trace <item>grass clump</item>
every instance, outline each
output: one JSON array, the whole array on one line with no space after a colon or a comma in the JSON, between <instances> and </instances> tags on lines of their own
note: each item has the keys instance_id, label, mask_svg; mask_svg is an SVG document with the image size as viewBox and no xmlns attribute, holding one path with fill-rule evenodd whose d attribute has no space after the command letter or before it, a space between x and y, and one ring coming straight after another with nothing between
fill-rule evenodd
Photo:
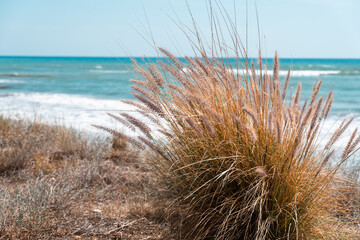
<instances>
[{"instance_id":1,"label":"grass clump","mask_svg":"<svg viewBox=\"0 0 360 240\"><path fill-rule=\"evenodd\" d=\"M47 174L53 172L63 165L71 159L88 157L89 146L86 138L74 130L66 128L62 126L52 126L40 123L21 120L12 120L0 115L0 174L9 174L25 168L31 168L34 174L42 173Z\"/></svg>"},{"instance_id":2,"label":"grass clump","mask_svg":"<svg viewBox=\"0 0 360 240\"><path fill-rule=\"evenodd\" d=\"M113 117L132 129L137 129L140 135L136 138L127 136L110 128L96 126L126 140L139 148L150 147L156 154L151 163L171 190L174 197L169 209L178 238L201 239L354 239L358 237L355 227L349 228L337 217L333 203L339 201L340 196L333 192L339 189L334 186L337 170L356 150L360 139L356 130L334 166L328 166L329 159L334 156L333 146L353 120L344 120L322 149L319 145L318 138L323 121L327 118L333 99L332 90L325 99L318 96L322 81L315 82L311 98L301 101L301 82L297 87L295 94L288 94L290 75L290 69L282 87L279 78L279 60L275 54L273 70L269 72L260 59L256 67L240 49L233 58L218 58L214 50L209 54L200 45L197 57L189 58L185 62L178 59L165 49L159 48L166 58L158 63L141 66L134 61L134 69L142 76L133 82L134 96L139 102L123 101L138 108L140 112L152 122L151 127L156 126L157 131L152 131L149 126L127 114Z\"/></svg>"},{"instance_id":3,"label":"grass clump","mask_svg":"<svg viewBox=\"0 0 360 240\"><path fill-rule=\"evenodd\" d=\"M0 116L0 161L1 165L0 184L0 239L117 239L121 238L130 239L141 239L145 238L160 239L168 235L168 228L162 219L154 196L160 195L162 186L152 172L142 165L141 153L134 149L121 139L94 138L86 138L84 133L79 132L60 126L52 126L39 123L35 121L13 120ZM10 148L18 149L7 155L3 154Z\"/></svg>"}]
</instances>

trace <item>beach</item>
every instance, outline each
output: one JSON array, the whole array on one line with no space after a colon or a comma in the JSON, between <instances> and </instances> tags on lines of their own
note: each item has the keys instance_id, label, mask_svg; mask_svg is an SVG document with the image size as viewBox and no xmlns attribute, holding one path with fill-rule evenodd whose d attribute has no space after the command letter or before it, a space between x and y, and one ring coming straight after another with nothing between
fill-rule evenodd
<instances>
[{"instance_id":1,"label":"beach","mask_svg":"<svg viewBox=\"0 0 360 240\"><path fill-rule=\"evenodd\" d=\"M7 204L1 213L4 220L1 235L8 237L30 239L39 237L61 239L66 236L81 238L97 237L101 239L115 238L142 239L171 239L176 222L168 217L167 207L169 196L173 196L173 189L169 189L147 161L154 154L149 151L158 148L145 140L146 148L131 147L124 139L142 139L136 137L146 135L148 130L136 121L132 122L135 132L106 114L120 114L131 123L132 119L127 114L134 116L151 128L155 124L139 113L138 109L121 101L121 99L137 101L131 93L131 80L140 76L133 70L130 58L30 57L0 57L0 90L1 138L3 145L0 183L3 194L2 201ZM315 117L311 124L319 124L320 134L316 136L314 154L324 146L342 123L342 118L353 119L351 125L332 147L340 150L346 146L354 128L360 126L360 101L358 97L360 86L360 59L280 59L281 67L278 74L283 85L289 68L292 72L289 89L284 104L293 102L297 84L301 81L303 93L299 102L302 106L318 86L318 79L324 80L320 92L319 106L330 90L334 90L335 98L331 112L323 122L318 112L310 109ZM337 224L356 233L358 203L357 199L358 189L351 181L357 181L358 152L349 158L339 173L350 178L349 182L333 181L338 188L331 191L330 195L340 193L342 197L337 204L347 209L335 209L343 214L341 218L334 218ZM202 139L204 131L187 119L191 130L176 133ZM253 171L261 181L267 181L269 176L264 167L251 167L249 172ZM118 139L115 132L111 135L92 125L109 127L129 137ZM283 128L292 131L297 127L302 131L308 128L291 123L285 123ZM253 124L259 122L253 111L244 107L243 111L247 113ZM314 174L317 158L304 159ZM269 140L269 146L275 145L274 149L281 149L281 136L275 141ZM155 126L149 139L156 141L160 134ZM232 74L248 74L242 69L227 69ZM155 62L155 58L144 61L137 57L138 64L144 68L149 60ZM305 171L289 165L289 169L307 176ZM215 131L209 122L204 128L212 135ZM179 168L184 168L209 161L205 159ZM251 144L257 142L256 132L253 139L244 137ZM338 150L331 158L338 160L342 152ZM157 159L166 156L159 149ZM198 150L197 146L190 144L195 154ZM271 68L274 60L265 59ZM302 143L312 142L314 138L310 137ZM221 117L213 123L221 125ZM292 141L284 134L283 141ZM212 165L216 171L223 166ZM186 59L180 59L182 64L187 64ZM260 71L254 71L254 76L259 76ZM187 72L186 65L179 70ZM269 127L271 133L277 128ZM209 146L204 144L206 154ZM259 131L260 138L266 135ZM284 176L293 176L285 171ZM14 209L15 213L4 209ZM209 143L215 138L211 135ZM282 157L289 152L283 151ZM318 185L313 179L311 184ZM267 72L272 76L272 69Z\"/></svg>"},{"instance_id":2,"label":"beach","mask_svg":"<svg viewBox=\"0 0 360 240\"><path fill-rule=\"evenodd\" d=\"M130 58L116 58L54 57L0 57L0 85L7 87L0 90L0 112L4 115L13 118L32 120L36 119L41 122L53 124L55 123L85 131L91 135L105 133L91 126L93 124L114 127L130 135L137 135L106 115L106 113L134 112L135 108L120 101L120 99L135 100L131 93L131 79L136 77ZM329 117L322 127L323 139L329 138L344 117L354 117L353 126L360 126L360 101L359 97L360 81L360 59L280 59L280 78L283 83L289 67L291 71L291 84L289 94L294 92L299 81L303 83L303 94L301 102L310 97L313 85L317 79L323 80L320 96L326 96L329 90L334 90L334 101ZM338 147L343 147L352 131L347 131L342 141L338 142ZM134 58L145 66L147 61L156 61L157 57L148 59ZM140 114L132 113L144 120L148 124L152 124ZM265 59L269 66L273 63L273 59ZM185 63L185 59L180 59Z\"/></svg>"}]
</instances>

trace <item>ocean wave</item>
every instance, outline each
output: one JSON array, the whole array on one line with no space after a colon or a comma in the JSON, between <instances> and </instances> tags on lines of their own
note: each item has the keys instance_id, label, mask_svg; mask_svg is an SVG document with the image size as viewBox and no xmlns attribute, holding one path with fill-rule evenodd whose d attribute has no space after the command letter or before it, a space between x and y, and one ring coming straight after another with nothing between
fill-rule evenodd
<instances>
[{"instance_id":1,"label":"ocean wave","mask_svg":"<svg viewBox=\"0 0 360 240\"><path fill-rule=\"evenodd\" d=\"M0 112L7 116L15 118L19 116L23 118L31 120L38 119L43 122L52 124L56 123L60 123L66 126L92 133L105 133L91 126L93 124L107 126L116 128L130 135L135 135L137 134L126 128L108 116L106 113L112 113L127 112L132 114L136 117L140 118L143 116L138 113L135 107L123 103L119 100L99 99L83 96L63 94L24 93L15 93L10 95L6 95L1 98L0 105ZM151 121L143 120L147 123L151 125Z\"/></svg>"},{"instance_id":2,"label":"ocean wave","mask_svg":"<svg viewBox=\"0 0 360 240\"><path fill-rule=\"evenodd\" d=\"M52 75L48 74L39 74L23 73L19 73L16 72L12 73L0 73L0 76L7 77L32 77L43 78L52 77Z\"/></svg>"},{"instance_id":3,"label":"ocean wave","mask_svg":"<svg viewBox=\"0 0 360 240\"><path fill-rule=\"evenodd\" d=\"M20 84L24 82L22 81L16 80L4 79L0 79L0 83L5 83Z\"/></svg>"},{"instance_id":4,"label":"ocean wave","mask_svg":"<svg viewBox=\"0 0 360 240\"><path fill-rule=\"evenodd\" d=\"M131 73L130 70L102 70L96 69L98 70L90 70L90 72L105 74L124 74Z\"/></svg>"},{"instance_id":5,"label":"ocean wave","mask_svg":"<svg viewBox=\"0 0 360 240\"><path fill-rule=\"evenodd\" d=\"M315 76L315 77L323 75L336 75L341 73L341 71L339 70L291 70L291 76L296 77L304 76L305 77ZM247 71L243 69L237 70L239 69L232 69L232 70L234 73L243 74ZM280 70L279 73L280 76L287 76L288 72L288 70ZM271 70L267 70L267 73L271 75L273 74L273 71ZM258 75L260 74L260 70L255 70L256 74Z\"/></svg>"},{"instance_id":6,"label":"ocean wave","mask_svg":"<svg viewBox=\"0 0 360 240\"><path fill-rule=\"evenodd\" d=\"M0 103L0 112L5 115L14 118L19 117L31 120L35 119L52 124L59 123L69 127L85 131L91 134L106 134L92 126L92 124L106 126L117 129L131 136L138 136L139 132L134 132L120 124L120 123L108 116L107 113L118 114L116 113L126 112L136 117L150 126L153 127L152 122L145 118L133 106L123 103L119 100L101 99L77 95L59 94L27 93L14 93L14 94L2 96ZM320 134L318 138L319 149L323 148L341 123L341 119L355 117L350 127L347 129L334 146L341 154L341 150L345 147L350 137L355 126L360 126L360 114L351 113L346 115L341 115L334 114L324 121L321 127ZM154 131L157 129L153 128Z\"/></svg>"},{"instance_id":7,"label":"ocean wave","mask_svg":"<svg viewBox=\"0 0 360 240\"><path fill-rule=\"evenodd\" d=\"M316 76L314 77L325 75L336 75L341 73L341 71L339 70L291 70L291 76L295 77L299 77L303 76L305 77ZM243 69L231 69L230 72L237 74L245 74L247 70ZM280 76L287 76L288 72L288 70L280 70L279 73ZM267 70L267 73L271 75L273 74L273 71L271 70ZM256 75L260 75L260 70L255 70ZM187 68L183 68L183 71L187 73L188 71L188 69ZM265 73L264 69L261 73ZM250 73L251 75L251 70L248 70Z\"/></svg>"}]
</instances>

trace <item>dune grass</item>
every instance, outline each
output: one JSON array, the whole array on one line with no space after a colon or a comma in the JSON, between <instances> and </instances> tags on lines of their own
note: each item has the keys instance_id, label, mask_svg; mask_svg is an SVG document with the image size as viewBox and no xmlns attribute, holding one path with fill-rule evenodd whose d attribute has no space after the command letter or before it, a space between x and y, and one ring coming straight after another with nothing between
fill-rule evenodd
<instances>
[{"instance_id":1,"label":"dune grass","mask_svg":"<svg viewBox=\"0 0 360 240\"><path fill-rule=\"evenodd\" d=\"M33 121L13 120L0 116L0 239L114 239L118 238L133 239L139 239L146 238L159 239L167 235L167 227L162 218L161 209L157 207L156 197L162 189L160 184L154 174L142 165L142 154L134 150L121 139L88 139L85 134L60 126L51 126Z\"/></svg>"},{"instance_id":2,"label":"dune grass","mask_svg":"<svg viewBox=\"0 0 360 240\"><path fill-rule=\"evenodd\" d=\"M360 235L355 222L341 221L339 217L344 208L334 203L341 203L342 194L337 194L341 189L337 172L340 167L357 149L360 139L355 129L339 159L332 159L335 163L332 168L327 164L334 155L333 145L352 122L352 119L344 120L322 149L318 143L319 131L330 110L333 99L332 91L324 98L318 95L322 81L315 81L312 94L307 100L301 101L301 82L293 94L288 93L291 73L290 69L282 87L279 76L279 61L276 53L271 76L259 57L258 64L253 64L244 50L235 50L236 55L230 56L224 49L222 53L229 58L218 58L213 49L208 51L200 44L194 54L201 57L187 58L187 62L182 62L165 49L158 48L167 60L141 66L134 60L134 70L141 75L139 79L133 80L133 95L139 102L123 101L134 106L147 117L158 130L151 133L151 128L141 121L127 114L110 115L132 129L137 129L140 135L138 138L129 137L111 128L96 126L118 137L123 138L137 147L143 149L147 146L157 155L150 162L174 194L168 212L178 239L356 239Z\"/></svg>"}]
</instances>

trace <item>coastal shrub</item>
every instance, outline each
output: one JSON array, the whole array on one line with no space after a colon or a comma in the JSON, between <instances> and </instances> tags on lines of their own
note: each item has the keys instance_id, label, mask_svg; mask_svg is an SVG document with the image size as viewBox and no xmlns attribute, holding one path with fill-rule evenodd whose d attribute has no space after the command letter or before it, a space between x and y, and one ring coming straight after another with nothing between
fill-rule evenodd
<instances>
[{"instance_id":1,"label":"coastal shrub","mask_svg":"<svg viewBox=\"0 0 360 240\"><path fill-rule=\"evenodd\" d=\"M96 126L117 136L142 149L147 146L157 154L150 161L172 192L174 199L169 208L179 238L200 239L336 239L356 237L355 232L342 227L331 212L332 206L339 196L334 195L333 179L342 163L354 153L360 141L356 128L336 164L329 168L327 164L334 153L333 145L349 126L353 119L344 120L322 148L317 140L323 121L327 118L334 97L332 90L325 98L317 96L323 81L316 81L310 98L301 102L301 82L294 94L288 94L291 70L290 69L281 88L279 76L279 61L276 53L272 74L260 60L257 67L246 58L235 58L235 66L223 59L208 56L205 51L201 51L201 57L187 58L187 62L182 62L165 49L158 48L167 58L156 65L141 66L134 60L134 69L143 77L133 81L133 95L138 101L122 101L135 107L152 122L148 124L126 113L111 116L130 128L138 130L140 134L137 138L131 137L110 128ZM155 125L157 130L152 131Z\"/></svg>"},{"instance_id":2,"label":"coastal shrub","mask_svg":"<svg viewBox=\"0 0 360 240\"><path fill-rule=\"evenodd\" d=\"M356 226L347 227L348 222L340 220L335 203L341 203L340 186L337 173L342 164L357 150L360 140L358 129L354 130L345 148L337 155L333 146L349 126L354 119L344 120L325 143L320 144L319 135L323 123L328 116L334 97L332 90L327 96L318 96L323 81L316 81L309 99L301 99L302 83L292 90L290 68L284 79L280 79L279 60L276 52L272 69L262 60L260 52L256 64L251 60L236 31L234 24L227 20L226 11L223 15L232 41L232 46L223 42L224 32L219 28L214 13L209 14L215 18L211 22L212 38L210 43L204 43L195 23L193 31L187 36L192 47L194 57L178 58L168 51L160 47L158 51L163 56L156 62L139 62L132 60L137 79L132 80L132 94L137 101L122 100L127 104L132 105L143 118L136 117L130 113L108 114L138 135L133 137L110 127L93 125L143 150L147 148L153 151L154 156L147 160L169 188L171 202L167 207L170 220L176 237L182 239L356 239ZM184 33L189 29L179 24Z\"/></svg>"}]
</instances>

